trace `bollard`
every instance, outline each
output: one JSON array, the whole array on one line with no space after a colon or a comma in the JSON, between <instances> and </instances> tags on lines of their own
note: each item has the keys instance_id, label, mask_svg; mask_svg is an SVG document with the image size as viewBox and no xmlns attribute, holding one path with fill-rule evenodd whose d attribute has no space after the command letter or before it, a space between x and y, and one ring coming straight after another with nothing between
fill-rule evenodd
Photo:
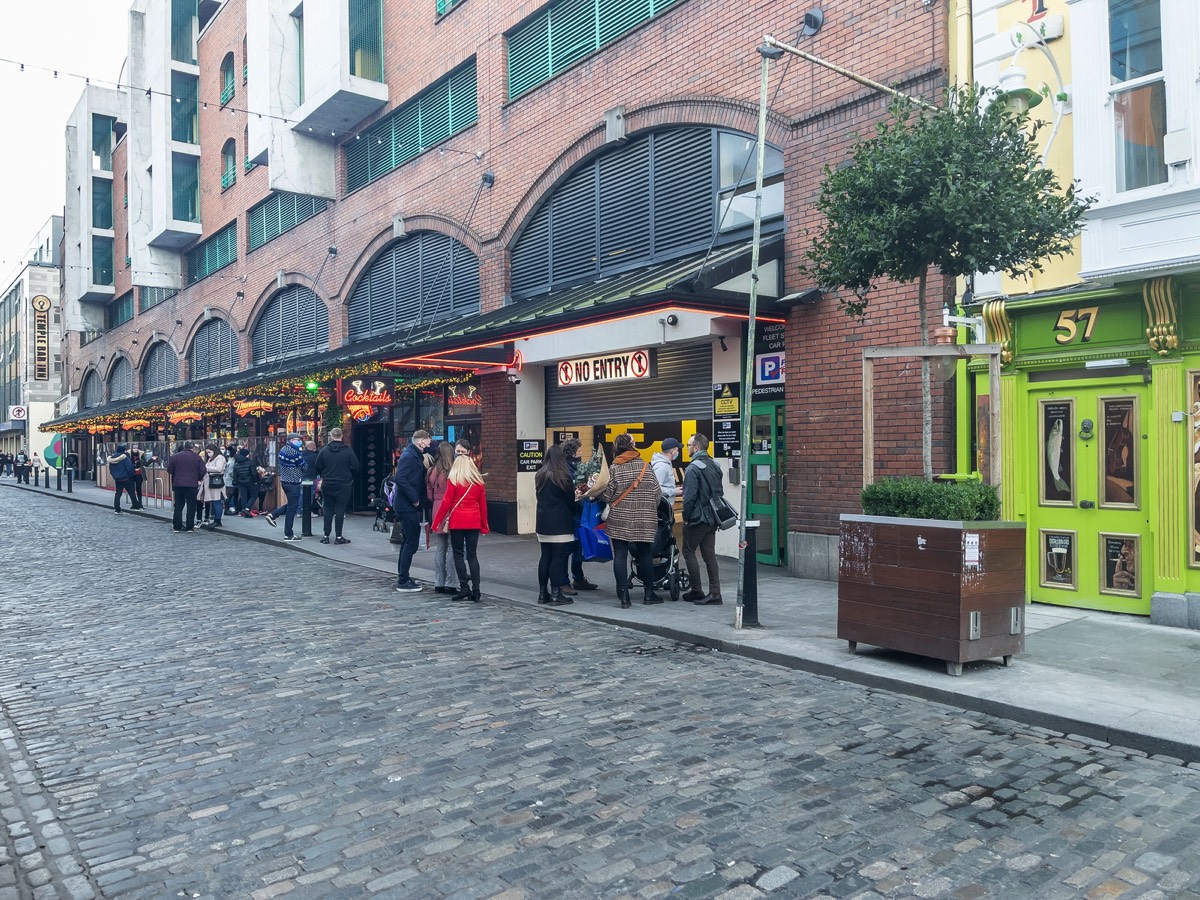
<instances>
[{"instance_id":1,"label":"bollard","mask_svg":"<svg viewBox=\"0 0 1200 900\"><path fill-rule=\"evenodd\" d=\"M746 545L743 551L745 562L743 569L741 627L761 627L758 616L756 541L757 530L760 523L756 521L746 521Z\"/></svg>"},{"instance_id":2,"label":"bollard","mask_svg":"<svg viewBox=\"0 0 1200 900\"><path fill-rule=\"evenodd\" d=\"M67 469L67 493L73 493L73 469Z\"/></svg>"},{"instance_id":3,"label":"bollard","mask_svg":"<svg viewBox=\"0 0 1200 900\"><path fill-rule=\"evenodd\" d=\"M50 485L50 470L48 466L43 468L44 478L44 482L43 486L48 489Z\"/></svg>"},{"instance_id":4,"label":"bollard","mask_svg":"<svg viewBox=\"0 0 1200 900\"><path fill-rule=\"evenodd\" d=\"M301 500L302 506L302 522L301 535L304 537L314 537L311 528L311 516L313 497L313 481L309 480L302 480L302 496Z\"/></svg>"},{"instance_id":5,"label":"bollard","mask_svg":"<svg viewBox=\"0 0 1200 900\"><path fill-rule=\"evenodd\" d=\"M58 492L62 492L62 468L56 468L56 489Z\"/></svg>"}]
</instances>

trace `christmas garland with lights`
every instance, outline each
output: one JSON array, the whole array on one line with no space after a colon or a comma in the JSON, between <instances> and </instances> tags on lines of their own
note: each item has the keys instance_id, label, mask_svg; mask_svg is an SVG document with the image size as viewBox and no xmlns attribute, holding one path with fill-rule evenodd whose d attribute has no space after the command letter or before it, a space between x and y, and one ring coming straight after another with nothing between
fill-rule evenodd
<instances>
[{"instance_id":1,"label":"christmas garland with lights","mask_svg":"<svg viewBox=\"0 0 1200 900\"><path fill-rule=\"evenodd\" d=\"M42 432L65 433L104 428L117 429L123 421L148 420L156 425L165 425L169 414L192 410L205 415L228 413L235 403L250 399L267 401L274 404L276 414L304 407L317 407L323 409L341 408L333 391L323 386L314 392L306 388L307 383L327 384L358 375L379 373L379 362L367 362L344 367L318 370L302 376L276 380L255 386L224 390L108 413L100 413L67 423L49 424L39 427ZM427 374L417 370L387 375L398 390L417 391L439 386L465 383L474 377L472 372Z\"/></svg>"}]
</instances>

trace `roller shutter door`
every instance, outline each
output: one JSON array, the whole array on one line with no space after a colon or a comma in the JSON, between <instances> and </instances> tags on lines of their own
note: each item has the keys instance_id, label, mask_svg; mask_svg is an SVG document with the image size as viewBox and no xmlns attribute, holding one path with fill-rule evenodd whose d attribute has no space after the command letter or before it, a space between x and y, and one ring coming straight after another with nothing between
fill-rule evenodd
<instances>
[{"instance_id":1,"label":"roller shutter door","mask_svg":"<svg viewBox=\"0 0 1200 900\"><path fill-rule=\"evenodd\" d=\"M680 348L657 348L657 376L652 379L566 387L558 386L556 366L545 366L547 426L554 427L609 422L655 421L659 422L689 419L712 419L712 343Z\"/></svg>"}]
</instances>

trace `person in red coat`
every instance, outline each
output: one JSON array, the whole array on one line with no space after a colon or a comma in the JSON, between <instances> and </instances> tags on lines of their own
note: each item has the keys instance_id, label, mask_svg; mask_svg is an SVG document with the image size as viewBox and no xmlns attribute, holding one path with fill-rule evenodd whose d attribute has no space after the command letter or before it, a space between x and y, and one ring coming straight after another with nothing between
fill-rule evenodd
<instances>
[{"instance_id":1,"label":"person in red coat","mask_svg":"<svg viewBox=\"0 0 1200 900\"><path fill-rule=\"evenodd\" d=\"M446 491L437 510L432 525L436 533L447 518L454 562L460 585L458 593L452 597L452 601L480 600L480 577L477 549L480 534L488 534L486 493L483 478L469 456L459 454L455 458L448 477Z\"/></svg>"}]
</instances>

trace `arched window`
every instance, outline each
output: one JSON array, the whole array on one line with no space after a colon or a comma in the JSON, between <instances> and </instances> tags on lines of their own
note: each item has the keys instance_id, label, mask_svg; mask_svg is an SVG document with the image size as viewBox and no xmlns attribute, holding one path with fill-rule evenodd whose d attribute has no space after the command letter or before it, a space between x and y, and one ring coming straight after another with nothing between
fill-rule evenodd
<instances>
[{"instance_id":1,"label":"arched window","mask_svg":"<svg viewBox=\"0 0 1200 900\"><path fill-rule=\"evenodd\" d=\"M324 303L311 289L300 285L292 285L275 294L265 307L251 334L252 356L255 363L287 356L324 350L328 348L329 338L328 313Z\"/></svg>"},{"instance_id":2,"label":"arched window","mask_svg":"<svg viewBox=\"0 0 1200 900\"><path fill-rule=\"evenodd\" d=\"M221 104L225 105L232 99L235 93L235 66L233 52L228 52L222 62L220 70L221 80Z\"/></svg>"},{"instance_id":3,"label":"arched window","mask_svg":"<svg viewBox=\"0 0 1200 900\"><path fill-rule=\"evenodd\" d=\"M80 390L80 404L82 409L89 409L98 407L104 404L103 389L103 383L100 377L95 371L86 374Z\"/></svg>"},{"instance_id":4,"label":"arched window","mask_svg":"<svg viewBox=\"0 0 1200 900\"><path fill-rule=\"evenodd\" d=\"M175 386L178 382L178 358L169 345L163 341L154 345L150 350L143 365L143 373L142 377L143 393L150 393Z\"/></svg>"},{"instance_id":5,"label":"arched window","mask_svg":"<svg viewBox=\"0 0 1200 900\"><path fill-rule=\"evenodd\" d=\"M684 128L645 134L587 160L556 185L522 229L511 250L511 294L518 299L707 249L714 240L748 238L753 218L755 171L754 159L755 139L735 132L706 128ZM763 218L768 231L783 228L783 153L768 146L766 156Z\"/></svg>"},{"instance_id":6,"label":"arched window","mask_svg":"<svg viewBox=\"0 0 1200 900\"><path fill-rule=\"evenodd\" d=\"M235 139L231 138L224 143L222 151L222 190L228 189L235 183L237 175L237 152Z\"/></svg>"},{"instance_id":7,"label":"arched window","mask_svg":"<svg viewBox=\"0 0 1200 900\"><path fill-rule=\"evenodd\" d=\"M450 236L432 232L418 232L390 244L379 254L355 285L348 304L349 340L355 341L420 324L428 324L479 312L480 303L479 261L465 245Z\"/></svg>"},{"instance_id":8,"label":"arched window","mask_svg":"<svg viewBox=\"0 0 1200 900\"><path fill-rule=\"evenodd\" d=\"M110 401L124 399L134 396L134 375L132 365L128 359L121 357L114 364L109 374L108 383L108 396Z\"/></svg>"},{"instance_id":9,"label":"arched window","mask_svg":"<svg viewBox=\"0 0 1200 900\"><path fill-rule=\"evenodd\" d=\"M190 359L190 377L192 381L239 368L238 340L233 329L224 319L214 318L204 324L197 332L192 344Z\"/></svg>"}]
</instances>

